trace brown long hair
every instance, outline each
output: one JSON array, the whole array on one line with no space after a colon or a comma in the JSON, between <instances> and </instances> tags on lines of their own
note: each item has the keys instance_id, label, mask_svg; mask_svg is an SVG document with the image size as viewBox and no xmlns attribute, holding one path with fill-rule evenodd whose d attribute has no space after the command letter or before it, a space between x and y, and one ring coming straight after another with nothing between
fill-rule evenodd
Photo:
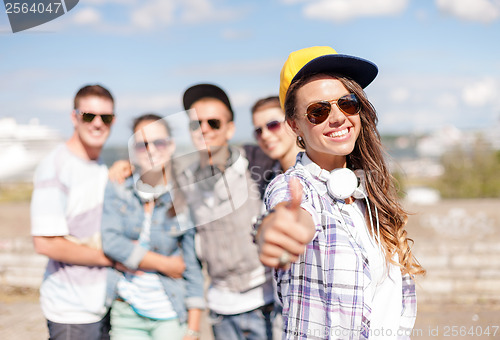
<instances>
[{"instance_id":1,"label":"brown long hair","mask_svg":"<svg viewBox=\"0 0 500 340\"><path fill-rule=\"evenodd\" d=\"M414 242L407 237L405 226L409 215L402 207L398 199L395 181L389 171L384 158L382 145L377 127L378 119L375 109L368 99L361 86L350 78L333 74L323 73L340 81L348 91L355 94L361 102L361 110L359 114L361 122L361 130L352 152L346 156L347 167L353 170L358 169L364 170L366 177L366 188L370 205L373 225L377 223L375 209L377 209L380 228L381 242L386 254L386 261L399 265L403 273L408 273L413 276L426 273L412 253L410 245ZM297 118L296 105L297 91L318 74L311 74L296 81L289 87L284 104L286 119L293 120ZM391 258L396 252L399 256L399 264L395 263Z\"/></svg>"}]
</instances>

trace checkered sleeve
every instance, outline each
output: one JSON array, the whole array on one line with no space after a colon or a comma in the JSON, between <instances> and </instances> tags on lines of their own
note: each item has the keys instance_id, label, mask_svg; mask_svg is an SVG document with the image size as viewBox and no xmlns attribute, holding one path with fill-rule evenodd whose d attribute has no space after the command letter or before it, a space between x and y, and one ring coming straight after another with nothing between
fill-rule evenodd
<instances>
[{"instance_id":1,"label":"checkered sleeve","mask_svg":"<svg viewBox=\"0 0 500 340\"><path fill-rule=\"evenodd\" d=\"M303 195L301 207L310 213L316 226L316 236L306 247L306 251L286 270L275 270L275 277L277 284L277 291L283 305L283 315L284 339L355 339L366 338L369 325L370 308L364 303L364 292L369 282L369 273L366 259L348 237L340 223L338 213L327 198L319 196L314 190L306 177L302 177L299 171L293 171L289 174L279 176L269 185L266 197L266 205L269 210L280 202L290 199L288 181L293 177L298 177L303 187Z\"/></svg>"},{"instance_id":2,"label":"checkered sleeve","mask_svg":"<svg viewBox=\"0 0 500 340\"><path fill-rule=\"evenodd\" d=\"M409 274L405 274L402 278L402 308L400 326L401 334L411 334L411 330L413 329L416 318L417 312L417 299L416 294L415 283L413 279Z\"/></svg>"}]
</instances>

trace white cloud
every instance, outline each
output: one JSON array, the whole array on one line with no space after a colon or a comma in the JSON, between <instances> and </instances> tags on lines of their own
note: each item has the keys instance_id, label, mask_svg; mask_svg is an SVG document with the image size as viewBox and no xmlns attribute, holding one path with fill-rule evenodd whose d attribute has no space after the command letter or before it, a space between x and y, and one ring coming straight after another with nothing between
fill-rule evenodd
<instances>
[{"instance_id":1,"label":"white cloud","mask_svg":"<svg viewBox=\"0 0 500 340\"><path fill-rule=\"evenodd\" d=\"M118 106L125 109L129 112L133 112L142 113L148 111L160 112L161 113L165 111L166 109L176 107L180 107L181 102L178 94L151 94L147 95L141 94L121 94Z\"/></svg>"},{"instance_id":2,"label":"white cloud","mask_svg":"<svg viewBox=\"0 0 500 340\"><path fill-rule=\"evenodd\" d=\"M420 9L416 11L415 14L416 19L422 22L429 20L429 15L428 11L423 9Z\"/></svg>"},{"instance_id":3,"label":"white cloud","mask_svg":"<svg viewBox=\"0 0 500 340\"><path fill-rule=\"evenodd\" d=\"M79 25L92 25L101 22L101 15L99 11L94 8L89 7L85 7L87 8L80 9L76 12L73 18L74 22Z\"/></svg>"},{"instance_id":4,"label":"white cloud","mask_svg":"<svg viewBox=\"0 0 500 340\"><path fill-rule=\"evenodd\" d=\"M287 4L294 4L298 3L307 2L311 0L281 0L282 3Z\"/></svg>"},{"instance_id":5,"label":"white cloud","mask_svg":"<svg viewBox=\"0 0 500 340\"><path fill-rule=\"evenodd\" d=\"M252 35L253 34L249 31L240 31L232 29L227 29L222 32L222 37L227 40L245 40L251 37Z\"/></svg>"},{"instance_id":6,"label":"white cloud","mask_svg":"<svg viewBox=\"0 0 500 340\"><path fill-rule=\"evenodd\" d=\"M132 23L136 28L150 30L161 27L182 23L193 24L197 24L209 22L217 22L233 20L241 15L242 10L238 10L215 7L212 0L150 0L145 2L142 1L130 7L130 14Z\"/></svg>"},{"instance_id":7,"label":"white cloud","mask_svg":"<svg viewBox=\"0 0 500 340\"><path fill-rule=\"evenodd\" d=\"M418 131L422 132L431 131L447 125L455 126L461 129L479 128L485 128L497 122L500 103L500 79L492 77L474 77L459 75L429 74L416 73L412 74L396 73L383 74L368 89L368 95L380 116L380 131L384 133L394 131ZM480 115L481 119L477 119Z\"/></svg>"},{"instance_id":8,"label":"white cloud","mask_svg":"<svg viewBox=\"0 0 500 340\"><path fill-rule=\"evenodd\" d=\"M420 108L416 107L381 113L379 130L383 132L391 131L422 132L427 132L440 127L447 125L453 117L452 117L446 112L440 112L438 109L430 110L426 108Z\"/></svg>"},{"instance_id":9,"label":"white cloud","mask_svg":"<svg viewBox=\"0 0 500 340\"><path fill-rule=\"evenodd\" d=\"M387 129L396 129L402 125L404 126L408 124L409 117L412 117L412 112L403 110L387 110L379 113L380 121L380 127Z\"/></svg>"},{"instance_id":10,"label":"white cloud","mask_svg":"<svg viewBox=\"0 0 500 340\"><path fill-rule=\"evenodd\" d=\"M68 116L72 109L73 105L72 98L47 97L42 97L39 99L35 99L36 105L39 109L56 112L67 112Z\"/></svg>"},{"instance_id":11,"label":"white cloud","mask_svg":"<svg viewBox=\"0 0 500 340\"><path fill-rule=\"evenodd\" d=\"M457 95L452 93L444 93L442 94L437 96L436 100L436 104L438 108L443 109L449 109L449 110L457 108L459 105L459 99Z\"/></svg>"},{"instance_id":12,"label":"white cloud","mask_svg":"<svg viewBox=\"0 0 500 340\"><path fill-rule=\"evenodd\" d=\"M274 74L279 74L283 61L280 59L269 59L265 60L240 60L232 62L227 61L207 64L207 63L202 64L198 63L187 66L183 68L177 68L175 71L177 76L195 75L199 77L204 77L216 75L218 76L225 75L233 75L237 74L241 76L246 75L267 74L270 72L274 72Z\"/></svg>"},{"instance_id":13,"label":"white cloud","mask_svg":"<svg viewBox=\"0 0 500 340\"><path fill-rule=\"evenodd\" d=\"M134 0L89 0L86 2L87 8L78 10L77 14L71 17L72 24L93 24L92 28L98 31L117 34L125 34L140 31L151 31L155 29L182 24L197 24L209 22L221 22L235 20L243 14L245 10L243 7L238 9L215 6L213 0L150 0L146 1ZM121 19L115 15L111 17L102 17L99 11L109 13L126 13Z\"/></svg>"},{"instance_id":14,"label":"white cloud","mask_svg":"<svg viewBox=\"0 0 500 340\"><path fill-rule=\"evenodd\" d=\"M19 93L23 93L23 91L31 91L35 85L40 82L44 82L53 77L53 75L50 70L45 69L41 68L30 68L26 67L26 68L14 70L13 71L3 72L0 78L0 90L10 90L15 89Z\"/></svg>"},{"instance_id":15,"label":"white cloud","mask_svg":"<svg viewBox=\"0 0 500 340\"><path fill-rule=\"evenodd\" d=\"M500 1L496 0L436 0L437 7L443 12L457 17L464 20L481 22L486 23L494 21L500 17Z\"/></svg>"},{"instance_id":16,"label":"white cloud","mask_svg":"<svg viewBox=\"0 0 500 340\"><path fill-rule=\"evenodd\" d=\"M12 29L10 25L6 23L5 25L2 23L0 23L0 34L5 33L12 33Z\"/></svg>"},{"instance_id":17,"label":"white cloud","mask_svg":"<svg viewBox=\"0 0 500 340\"><path fill-rule=\"evenodd\" d=\"M404 108L390 110L379 112L379 124L378 128L381 133L402 132L426 132L435 128L446 125L448 117L445 115L436 115L437 110L421 109L417 107L402 107Z\"/></svg>"},{"instance_id":18,"label":"white cloud","mask_svg":"<svg viewBox=\"0 0 500 340\"><path fill-rule=\"evenodd\" d=\"M136 28L149 30L157 28L181 23L194 24L217 21L227 21L235 19L239 16L241 11L232 9L215 7L211 0L151 0L143 2L143 0L130 8L131 18L132 23Z\"/></svg>"},{"instance_id":19,"label":"white cloud","mask_svg":"<svg viewBox=\"0 0 500 340\"><path fill-rule=\"evenodd\" d=\"M225 21L235 17L237 12L229 9L215 8L215 7L210 0L186 0L180 2L182 11L181 21L188 23L200 23L210 21Z\"/></svg>"},{"instance_id":20,"label":"white cloud","mask_svg":"<svg viewBox=\"0 0 500 340\"><path fill-rule=\"evenodd\" d=\"M405 102L410 96L409 92L407 89L403 88L399 88L392 90L390 93L390 98L395 102Z\"/></svg>"},{"instance_id":21,"label":"white cloud","mask_svg":"<svg viewBox=\"0 0 500 340\"><path fill-rule=\"evenodd\" d=\"M481 80L474 83L468 85L463 89L462 94L463 99L465 103L471 106L483 106L487 104L492 103L497 99L500 88L499 84L495 80L491 78L486 78Z\"/></svg>"},{"instance_id":22,"label":"white cloud","mask_svg":"<svg viewBox=\"0 0 500 340\"><path fill-rule=\"evenodd\" d=\"M319 0L305 6L304 11L305 16L309 18L313 18L343 22L360 17L381 16L386 16L399 14L407 8L408 0L372 0L368 1L362 0Z\"/></svg>"},{"instance_id":23,"label":"white cloud","mask_svg":"<svg viewBox=\"0 0 500 340\"><path fill-rule=\"evenodd\" d=\"M231 102L232 106L237 107L247 107L251 105L252 105L255 100L255 97L253 93L249 91L238 91L240 92L235 92L231 94Z\"/></svg>"},{"instance_id":24,"label":"white cloud","mask_svg":"<svg viewBox=\"0 0 500 340\"><path fill-rule=\"evenodd\" d=\"M139 0L85 0L85 4L88 5L98 5L115 4L119 4L123 5L125 4L129 5L130 4L138 3L141 1Z\"/></svg>"},{"instance_id":25,"label":"white cloud","mask_svg":"<svg viewBox=\"0 0 500 340\"><path fill-rule=\"evenodd\" d=\"M149 1L143 4L141 7L132 9L131 12L131 20L133 25L141 29L151 29L159 26L161 27L173 23L174 17L175 4L174 1L169 1L155 0L153 1Z\"/></svg>"}]
</instances>

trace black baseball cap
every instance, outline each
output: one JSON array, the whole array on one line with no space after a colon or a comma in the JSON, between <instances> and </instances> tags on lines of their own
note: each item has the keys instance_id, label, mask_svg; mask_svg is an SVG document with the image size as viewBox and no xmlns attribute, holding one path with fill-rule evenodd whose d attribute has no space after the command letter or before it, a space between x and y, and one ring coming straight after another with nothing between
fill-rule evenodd
<instances>
[{"instance_id":1,"label":"black baseball cap","mask_svg":"<svg viewBox=\"0 0 500 340\"><path fill-rule=\"evenodd\" d=\"M231 114L231 122L234 118L234 113L227 95L221 88L215 85L211 84L199 84L192 86L185 91L183 97L183 104L185 110L189 110L194 103L199 100L203 98L214 98L219 100L225 104L228 108Z\"/></svg>"}]
</instances>

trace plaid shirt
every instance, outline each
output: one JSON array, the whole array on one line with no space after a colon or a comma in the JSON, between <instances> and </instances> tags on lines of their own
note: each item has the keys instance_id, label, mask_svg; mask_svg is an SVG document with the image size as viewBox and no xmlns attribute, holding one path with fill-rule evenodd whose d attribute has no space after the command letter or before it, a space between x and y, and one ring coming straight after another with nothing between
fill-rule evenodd
<instances>
[{"instance_id":1,"label":"plaid shirt","mask_svg":"<svg viewBox=\"0 0 500 340\"><path fill-rule=\"evenodd\" d=\"M267 189L265 197L266 208L270 209L281 202L290 200L288 182L293 177L298 178L303 186L303 199L300 206L311 214L316 228L315 238L307 245L305 253L286 271L280 270L275 271L278 295L283 305L283 339L367 339L370 334L370 320L372 296L366 296L374 290L367 289L371 283L370 268L365 250L356 241L349 231L352 226L349 215L341 214L335 201L327 193L326 184L307 170L303 163L308 162L310 166L316 166L303 153L299 153L296 165L272 181ZM416 317L416 298L414 281L406 274L402 281L402 303L401 318L399 326L398 339L410 338L404 335L410 334Z\"/></svg>"}]
</instances>

